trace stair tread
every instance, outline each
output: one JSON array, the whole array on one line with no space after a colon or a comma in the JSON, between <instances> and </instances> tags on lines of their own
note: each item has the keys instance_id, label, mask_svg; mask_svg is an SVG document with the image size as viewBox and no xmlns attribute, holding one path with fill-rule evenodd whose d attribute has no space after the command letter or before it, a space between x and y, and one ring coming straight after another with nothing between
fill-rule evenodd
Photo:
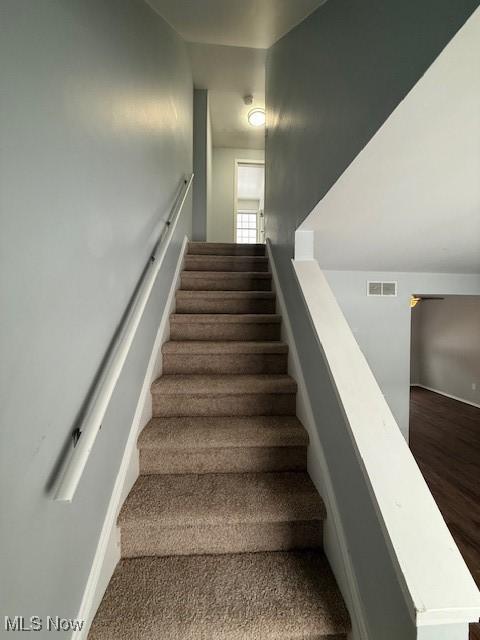
<instances>
[{"instance_id":1,"label":"stair tread","mask_svg":"<svg viewBox=\"0 0 480 640\"><path fill-rule=\"evenodd\" d=\"M218 255L212 254L208 255L196 254L198 255L188 254L185 256L184 271L202 271L206 272L213 271L225 271L242 272L246 271L253 272L268 272L269 263L267 256L249 255Z\"/></svg>"},{"instance_id":2,"label":"stair tread","mask_svg":"<svg viewBox=\"0 0 480 640\"><path fill-rule=\"evenodd\" d=\"M225 243L218 243L200 242L190 241L188 247L188 254L191 255L265 255L265 244Z\"/></svg>"},{"instance_id":3,"label":"stair tread","mask_svg":"<svg viewBox=\"0 0 480 640\"><path fill-rule=\"evenodd\" d=\"M269 272L247 271L234 272L230 271L213 271L191 270L183 271L182 275L186 275L190 278L197 278L201 279L206 277L211 278L228 280L229 279L235 279L240 277L244 278L261 279L272 279L272 274Z\"/></svg>"},{"instance_id":4,"label":"stair tread","mask_svg":"<svg viewBox=\"0 0 480 640\"><path fill-rule=\"evenodd\" d=\"M170 317L170 321L176 323L186 323L191 324L208 323L212 323L216 324L221 323L234 323L279 324L281 321L281 316L277 314L181 314L173 313Z\"/></svg>"},{"instance_id":5,"label":"stair tread","mask_svg":"<svg viewBox=\"0 0 480 640\"><path fill-rule=\"evenodd\" d=\"M270 300L275 298L275 294L270 291L237 290L232 291L212 290L185 290L179 289L176 293L177 298L202 298L217 299L221 300L228 299L268 299Z\"/></svg>"},{"instance_id":6,"label":"stair tread","mask_svg":"<svg viewBox=\"0 0 480 640\"><path fill-rule=\"evenodd\" d=\"M191 257L192 261L207 262L216 262L221 263L226 261L230 261L250 263L267 264L268 262L268 257L255 255L227 255L205 254L191 254L189 253L185 255L187 262Z\"/></svg>"},{"instance_id":7,"label":"stair tread","mask_svg":"<svg viewBox=\"0 0 480 640\"><path fill-rule=\"evenodd\" d=\"M226 271L219 268L219 270L206 270L200 271L193 269L191 264L190 269L182 272L181 277L181 285L180 290L235 290L239 291L258 290L272 291L272 274L267 271L249 271L245 270L239 271Z\"/></svg>"},{"instance_id":8,"label":"stair tread","mask_svg":"<svg viewBox=\"0 0 480 640\"><path fill-rule=\"evenodd\" d=\"M244 640L249 637L264 640L322 640L340 640L350 629L349 617L327 561L321 551L295 551L234 554L218 556L177 556L158 558L153 557L122 560L117 567L91 629L88 640L115 640L140 637L144 640L172 639L193 640Z\"/></svg>"},{"instance_id":9,"label":"stair tread","mask_svg":"<svg viewBox=\"0 0 480 640\"><path fill-rule=\"evenodd\" d=\"M243 417L231 416L233 417L191 417L169 418L153 418L141 433L138 443L139 449L160 449L164 450L269 447L289 447L308 446L308 434L300 422L295 416L265 416Z\"/></svg>"},{"instance_id":10,"label":"stair tread","mask_svg":"<svg viewBox=\"0 0 480 640\"><path fill-rule=\"evenodd\" d=\"M200 396L259 394L289 394L296 393L297 385L293 378L284 374L232 374L228 375L222 374L168 374L160 377L152 384L152 393L167 395L193 395Z\"/></svg>"},{"instance_id":11,"label":"stair tread","mask_svg":"<svg viewBox=\"0 0 480 640\"><path fill-rule=\"evenodd\" d=\"M326 514L323 502L306 472L274 472L270 473L225 473L173 475L146 475L140 476L126 500L119 516L119 526L128 524L142 528L147 522L158 526L185 526L222 525L236 523L260 523L323 520Z\"/></svg>"},{"instance_id":12,"label":"stair tread","mask_svg":"<svg viewBox=\"0 0 480 640\"><path fill-rule=\"evenodd\" d=\"M265 248L266 245L263 243L248 243L226 242L214 242L202 241L190 240L188 244L189 248L193 248L197 247L202 246L210 248L221 247L233 247L244 248L257 247Z\"/></svg>"},{"instance_id":13,"label":"stair tread","mask_svg":"<svg viewBox=\"0 0 480 640\"><path fill-rule=\"evenodd\" d=\"M283 354L288 352L288 344L278 341L195 341L169 341L165 343L162 348L162 353L167 354L186 354L190 355L217 354Z\"/></svg>"}]
</instances>

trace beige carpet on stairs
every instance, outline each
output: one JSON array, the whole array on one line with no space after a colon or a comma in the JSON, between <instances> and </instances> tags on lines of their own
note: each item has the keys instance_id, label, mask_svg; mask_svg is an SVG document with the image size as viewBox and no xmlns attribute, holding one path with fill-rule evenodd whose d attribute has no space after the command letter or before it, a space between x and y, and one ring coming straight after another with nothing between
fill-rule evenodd
<instances>
[{"instance_id":1,"label":"beige carpet on stairs","mask_svg":"<svg viewBox=\"0 0 480 640\"><path fill-rule=\"evenodd\" d=\"M307 434L295 415L296 383L287 373L288 348L280 339L281 318L277 314L264 245L190 243L177 299L177 308L170 320L171 340L162 347L164 375L152 384L153 418L139 437L140 475L119 515L123 559L117 567L89 632L91 640L345 640L350 626L349 617L322 550L323 521L327 515L321 499L306 472Z\"/></svg>"},{"instance_id":2,"label":"beige carpet on stairs","mask_svg":"<svg viewBox=\"0 0 480 640\"><path fill-rule=\"evenodd\" d=\"M306 447L308 443L307 434L295 416L234 416L230 417L188 417L154 418L139 437L140 469L141 474L161 473L165 474L184 473L220 473L226 469L231 473L294 470L304 470L306 466Z\"/></svg>"}]
</instances>

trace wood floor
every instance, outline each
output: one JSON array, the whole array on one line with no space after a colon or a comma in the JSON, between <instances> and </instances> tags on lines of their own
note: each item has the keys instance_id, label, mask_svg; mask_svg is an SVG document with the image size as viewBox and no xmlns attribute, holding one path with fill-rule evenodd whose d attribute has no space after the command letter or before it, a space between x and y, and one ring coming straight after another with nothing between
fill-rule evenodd
<instances>
[{"instance_id":1,"label":"wood floor","mask_svg":"<svg viewBox=\"0 0 480 640\"><path fill-rule=\"evenodd\" d=\"M480 589L480 409L414 386L411 393L410 434L410 447L443 516L477 584ZM480 624L470 626L470 640L480 640Z\"/></svg>"}]
</instances>

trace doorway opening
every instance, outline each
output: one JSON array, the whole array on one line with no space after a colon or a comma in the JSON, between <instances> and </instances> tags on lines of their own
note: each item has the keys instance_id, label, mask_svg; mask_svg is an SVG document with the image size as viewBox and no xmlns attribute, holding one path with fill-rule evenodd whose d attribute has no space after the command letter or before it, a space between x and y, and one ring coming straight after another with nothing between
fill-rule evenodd
<instances>
[{"instance_id":1,"label":"doorway opening","mask_svg":"<svg viewBox=\"0 0 480 640\"><path fill-rule=\"evenodd\" d=\"M249 160L235 160L235 182L234 205L234 238L236 243L256 244L265 242L264 212L264 199L265 169L263 161Z\"/></svg>"},{"instance_id":2,"label":"doorway opening","mask_svg":"<svg viewBox=\"0 0 480 640\"><path fill-rule=\"evenodd\" d=\"M480 458L478 454L480 448L480 296L444 295L419 295L412 296L411 334L410 447L424 477L476 583L480 588ZM480 640L480 625L471 625L470 640Z\"/></svg>"}]
</instances>

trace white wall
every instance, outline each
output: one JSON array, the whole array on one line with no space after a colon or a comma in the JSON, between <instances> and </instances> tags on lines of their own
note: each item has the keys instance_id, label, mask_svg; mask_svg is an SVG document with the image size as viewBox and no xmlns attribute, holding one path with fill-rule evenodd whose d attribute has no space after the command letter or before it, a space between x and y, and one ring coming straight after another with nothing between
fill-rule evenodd
<instances>
[{"instance_id":1,"label":"white wall","mask_svg":"<svg viewBox=\"0 0 480 640\"><path fill-rule=\"evenodd\" d=\"M335 294L344 314L405 437L408 438L409 418L410 356L411 311L409 303L410 297L413 293L439 295L480 295L480 276L474 275L344 271L325 271L326 276ZM366 284L367 280L398 280L398 297L367 297L366 292Z\"/></svg>"},{"instance_id":2,"label":"white wall","mask_svg":"<svg viewBox=\"0 0 480 640\"><path fill-rule=\"evenodd\" d=\"M211 242L234 242L234 196L235 174L235 160L264 160L265 155L263 150L222 148L213 148L212 177L212 202L208 218L207 233L207 239Z\"/></svg>"},{"instance_id":3,"label":"white wall","mask_svg":"<svg viewBox=\"0 0 480 640\"><path fill-rule=\"evenodd\" d=\"M413 382L458 398L480 405L480 297L454 296L439 300L423 300L412 311L412 358L415 372Z\"/></svg>"},{"instance_id":4,"label":"white wall","mask_svg":"<svg viewBox=\"0 0 480 640\"><path fill-rule=\"evenodd\" d=\"M315 229L315 246L316 256L322 268L332 269L462 273L480 273L480 10L478 8L423 76L303 223L301 229Z\"/></svg>"}]
</instances>

